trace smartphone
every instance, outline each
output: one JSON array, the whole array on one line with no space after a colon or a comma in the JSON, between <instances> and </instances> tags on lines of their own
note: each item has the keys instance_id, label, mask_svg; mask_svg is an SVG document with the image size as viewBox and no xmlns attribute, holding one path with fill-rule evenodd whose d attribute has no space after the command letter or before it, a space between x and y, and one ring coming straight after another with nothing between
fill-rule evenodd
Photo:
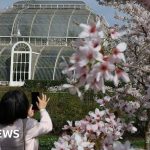
<instances>
[{"instance_id":1,"label":"smartphone","mask_svg":"<svg viewBox=\"0 0 150 150\"><path fill-rule=\"evenodd\" d=\"M32 101L32 105L33 105L32 109L37 111L38 110L39 110L37 106L36 102L38 102L38 98L40 95L40 93L38 92L33 92L31 93Z\"/></svg>"}]
</instances>

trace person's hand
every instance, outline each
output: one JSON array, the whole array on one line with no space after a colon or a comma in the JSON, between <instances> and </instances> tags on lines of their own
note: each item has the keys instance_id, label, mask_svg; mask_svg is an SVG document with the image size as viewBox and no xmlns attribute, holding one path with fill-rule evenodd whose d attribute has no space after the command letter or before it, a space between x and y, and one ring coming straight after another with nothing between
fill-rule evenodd
<instances>
[{"instance_id":1,"label":"person's hand","mask_svg":"<svg viewBox=\"0 0 150 150\"><path fill-rule=\"evenodd\" d=\"M38 102L36 102L38 108L41 109L45 109L49 100L49 97L48 100L46 95L42 93L42 97L40 97L42 98L38 97Z\"/></svg>"},{"instance_id":2,"label":"person's hand","mask_svg":"<svg viewBox=\"0 0 150 150\"><path fill-rule=\"evenodd\" d=\"M34 115L34 110L32 109L33 105L32 103L28 111L28 117L33 117Z\"/></svg>"}]
</instances>

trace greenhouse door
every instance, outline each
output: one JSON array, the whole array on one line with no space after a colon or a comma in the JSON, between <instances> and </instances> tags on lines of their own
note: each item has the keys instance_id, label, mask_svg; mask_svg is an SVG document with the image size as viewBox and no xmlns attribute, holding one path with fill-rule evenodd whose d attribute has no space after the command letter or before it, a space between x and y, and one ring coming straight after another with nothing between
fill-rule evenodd
<instances>
[{"instance_id":1,"label":"greenhouse door","mask_svg":"<svg viewBox=\"0 0 150 150\"><path fill-rule=\"evenodd\" d=\"M21 41L23 42L18 42L12 47L11 58L11 64L10 77L10 81L9 85L12 86L22 86L24 85L24 81L28 79L31 79L31 65L32 51L31 46L26 42Z\"/></svg>"}]
</instances>

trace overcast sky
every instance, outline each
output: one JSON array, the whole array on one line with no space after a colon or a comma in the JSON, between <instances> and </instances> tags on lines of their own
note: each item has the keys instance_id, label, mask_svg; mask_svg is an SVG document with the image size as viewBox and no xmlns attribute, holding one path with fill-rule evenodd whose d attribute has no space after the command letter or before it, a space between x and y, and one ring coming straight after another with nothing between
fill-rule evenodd
<instances>
[{"instance_id":1,"label":"overcast sky","mask_svg":"<svg viewBox=\"0 0 150 150\"><path fill-rule=\"evenodd\" d=\"M116 11L112 8L109 7L105 8L107 7L103 7L99 5L98 4L96 1L97 0L82 0L87 3L92 10L97 14L102 15L106 18L107 22L111 25L118 23L113 17L113 15L115 12ZM3 10L9 7L11 7L14 2L18 1L20 0L0 0L0 10Z\"/></svg>"}]
</instances>

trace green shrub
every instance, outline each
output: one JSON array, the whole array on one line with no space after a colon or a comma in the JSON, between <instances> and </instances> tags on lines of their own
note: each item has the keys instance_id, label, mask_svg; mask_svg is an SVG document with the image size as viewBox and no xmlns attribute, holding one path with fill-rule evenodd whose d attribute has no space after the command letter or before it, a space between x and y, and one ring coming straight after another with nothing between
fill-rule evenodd
<instances>
[{"instance_id":1,"label":"green shrub","mask_svg":"<svg viewBox=\"0 0 150 150\"><path fill-rule=\"evenodd\" d=\"M54 148L54 142L58 140L58 136L53 135L50 133L51 134L44 135L39 138L39 140L40 150L51 150L52 148L53 146Z\"/></svg>"},{"instance_id":2,"label":"green shrub","mask_svg":"<svg viewBox=\"0 0 150 150\"><path fill-rule=\"evenodd\" d=\"M23 87L28 90L31 91L46 91L48 88L49 87L62 85L62 84L66 83L66 82L65 78L64 80L26 80L24 86Z\"/></svg>"},{"instance_id":3,"label":"green shrub","mask_svg":"<svg viewBox=\"0 0 150 150\"><path fill-rule=\"evenodd\" d=\"M89 111L96 110L94 109L98 106L97 103L92 100L91 101L91 102L82 101L76 96L72 95L68 93L47 93L47 94L50 98L49 105L48 103L47 109L52 119L54 127L53 132L56 134L60 134L62 130L62 128L66 123L67 125L67 120L74 121L83 119L88 113ZM39 117L38 113L36 117L39 118Z\"/></svg>"}]
</instances>

